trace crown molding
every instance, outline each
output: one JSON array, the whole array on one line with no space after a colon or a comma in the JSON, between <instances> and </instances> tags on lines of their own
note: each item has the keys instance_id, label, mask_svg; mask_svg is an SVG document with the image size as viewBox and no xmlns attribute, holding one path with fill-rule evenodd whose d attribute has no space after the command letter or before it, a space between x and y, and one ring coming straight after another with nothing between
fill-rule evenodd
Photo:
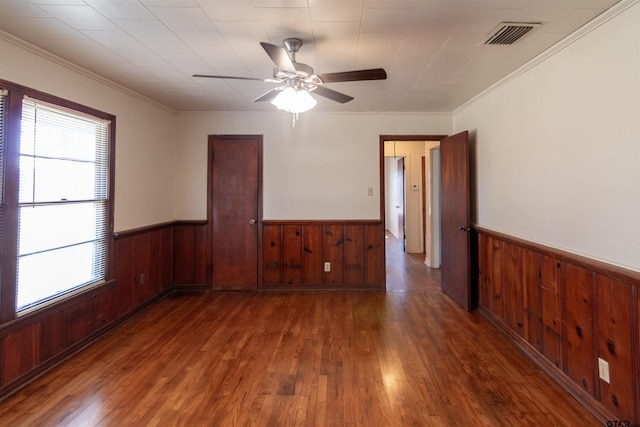
<instances>
[{"instance_id":1,"label":"crown molding","mask_svg":"<svg viewBox=\"0 0 640 427\"><path fill-rule=\"evenodd\" d=\"M453 116L457 114L473 104L477 101L524 74L548 59L554 56L563 50L617 16L639 3L640 0L621 0L621 1L605 11L569 35L529 61L525 64L502 79L489 87L459 107L452 111Z\"/></svg>"},{"instance_id":2,"label":"crown molding","mask_svg":"<svg viewBox=\"0 0 640 427\"><path fill-rule=\"evenodd\" d=\"M132 97L160 108L164 110L175 114L177 111L148 97L115 82L65 59L43 49L2 30L0 30L0 39L16 46L31 53L65 68L89 78L99 83Z\"/></svg>"}]
</instances>

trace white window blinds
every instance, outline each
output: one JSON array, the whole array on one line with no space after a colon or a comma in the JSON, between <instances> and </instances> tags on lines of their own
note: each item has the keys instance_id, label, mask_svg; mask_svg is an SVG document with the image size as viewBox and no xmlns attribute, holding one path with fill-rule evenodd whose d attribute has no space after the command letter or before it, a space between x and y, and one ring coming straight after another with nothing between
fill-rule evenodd
<instances>
[{"instance_id":1,"label":"white window blinds","mask_svg":"<svg viewBox=\"0 0 640 427\"><path fill-rule=\"evenodd\" d=\"M3 156L5 144L5 123L6 111L7 91L0 89L0 247L2 247L3 217L4 211L4 156ZM1 270L1 261L0 263L0 272Z\"/></svg>"},{"instance_id":2,"label":"white window blinds","mask_svg":"<svg viewBox=\"0 0 640 427\"><path fill-rule=\"evenodd\" d=\"M86 287L103 282L105 278L107 257L108 185L108 159L109 123L25 98L23 104L19 158L19 206L17 286L16 305L17 312L25 311Z\"/></svg>"}]
</instances>

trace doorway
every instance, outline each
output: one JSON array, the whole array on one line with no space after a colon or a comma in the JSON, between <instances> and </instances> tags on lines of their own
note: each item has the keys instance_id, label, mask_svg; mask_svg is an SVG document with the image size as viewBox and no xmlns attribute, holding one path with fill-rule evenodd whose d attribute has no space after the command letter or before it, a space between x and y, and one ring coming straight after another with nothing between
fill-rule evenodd
<instances>
[{"instance_id":1,"label":"doorway","mask_svg":"<svg viewBox=\"0 0 640 427\"><path fill-rule=\"evenodd\" d=\"M381 148L381 174L384 180L381 208L387 230L402 242L408 254L419 254L429 267L436 268L440 266L439 259L433 257L439 253L439 218L436 211L439 179L437 179L438 169L433 170L433 165L439 161L434 155L434 149L438 148L440 139L445 137L441 135L409 135L397 136L380 136ZM396 182L402 181L397 177L396 159L402 159L404 166L404 185L401 191L402 198L395 194ZM398 233L396 214L402 205L399 200L404 200L404 217L405 231L402 235Z\"/></svg>"},{"instance_id":2,"label":"doorway","mask_svg":"<svg viewBox=\"0 0 640 427\"><path fill-rule=\"evenodd\" d=\"M455 135L449 136L380 136L381 198L381 218L385 218L385 168L384 158L386 149L385 144L401 141L413 141L421 143L431 141L440 146L439 154L440 162L440 184L442 188L439 199L442 212L441 231L442 271L441 290L466 310L470 310L474 308L477 283L473 284L471 280L470 207L470 168L469 131L464 131ZM415 183L413 178L410 187L412 191L419 191ZM397 150L393 150L395 155L399 154Z\"/></svg>"}]
</instances>

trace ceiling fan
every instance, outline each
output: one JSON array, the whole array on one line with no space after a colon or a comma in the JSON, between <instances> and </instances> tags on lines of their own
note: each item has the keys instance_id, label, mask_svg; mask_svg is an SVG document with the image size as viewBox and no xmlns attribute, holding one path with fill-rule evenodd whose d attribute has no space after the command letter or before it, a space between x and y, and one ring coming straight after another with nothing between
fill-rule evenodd
<instances>
[{"instance_id":1,"label":"ceiling fan","mask_svg":"<svg viewBox=\"0 0 640 427\"><path fill-rule=\"evenodd\" d=\"M260 43L263 48L274 63L273 77L265 79L246 77L216 75L194 74L193 77L228 79L253 80L269 83L283 84L256 98L253 102L259 102L270 101L280 108L285 110L276 102L279 95L290 92L295 94L306 92L305 96L310 92L340 103L345 103L351 101L353 97L323 86L327 83L373 80L383 80L387 78L385 70L380 68L321 74L315 74L313 68L306 64L296 62L295 56L303 44L302 40L297 38L286 38L283 43L284 47L265 42ZM287 110L294 113L301 112L306 110L297 111ZM315 105L315 101L309 96L313 102L310 108Z\"/></svg>"}]
</instances>

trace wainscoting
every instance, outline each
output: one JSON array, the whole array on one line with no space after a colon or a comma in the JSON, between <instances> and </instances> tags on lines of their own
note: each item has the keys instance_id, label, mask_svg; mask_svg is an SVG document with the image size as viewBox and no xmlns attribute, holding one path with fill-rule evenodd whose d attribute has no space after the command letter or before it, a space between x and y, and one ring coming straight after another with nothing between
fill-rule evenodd
<instances>
[{"instance_id":1,"label":"wainscoting","mask_svg":"<svg viewBox=\"0 0 640 427\"><path fill-rule=\"evenodd\" d=\"M624 420L640 424L640 320L638 313L640 302L640 273L634 272L481 228L475 227L478 234L479 266L479 309L516 344L589 409L602 420ZM608 362L610 382L600 379L599 358Z\"/></svg>"},{"instance_id":2,"label":"wainscoting","mask_svg":"<svg viewBox=\"0 0 640 427\"><path fill-rule=\"evenodd\" d=\"M372 289L384 290L385 286L384 227L381 221L320 222L310 221L300 222L278 221L269 221L262 224L262 264L260 273L262 289ZM329 263L327 270L324 263Z\"/></svg>"}]
</instances>

